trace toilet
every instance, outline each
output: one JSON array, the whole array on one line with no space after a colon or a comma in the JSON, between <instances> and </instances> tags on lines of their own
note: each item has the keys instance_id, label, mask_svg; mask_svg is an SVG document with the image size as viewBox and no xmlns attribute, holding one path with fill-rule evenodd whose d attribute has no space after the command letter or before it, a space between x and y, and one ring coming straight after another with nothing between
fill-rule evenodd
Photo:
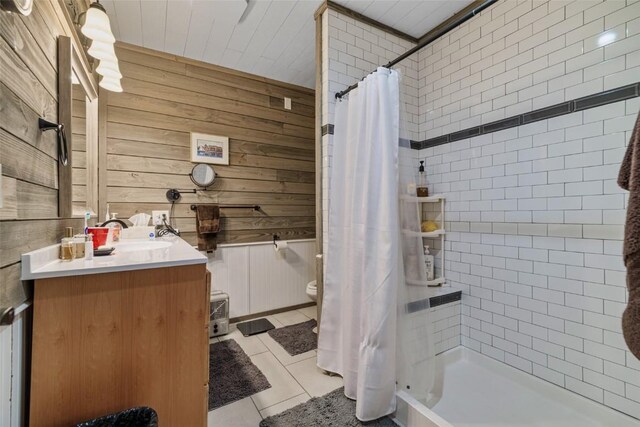
<instances>
[{"instance_id":1,"label":"toilet","mask_svg":"<svg viewBox=\"0 0 640 427\"><path fill-rule=\"evenodd\" d=\"M306 292L309 298L313 301L317 301L317 290L316 281L314 280L310 282L309 282L306 287Z\"/></svg>"},{"instance_id":2,"label":"toilet","mask_svg":"<svg viewBox=\"0 0 640 427\"><path fill-rule=\"evenodd\" d=\"M306 287L306 292L309 298L313 301L317 301L317 290L316 281L314 280L310 282L309 282ZM318 326L314 327L312 331L317 334L318 328L316 327Z\"/></svg>"}]
</instances>

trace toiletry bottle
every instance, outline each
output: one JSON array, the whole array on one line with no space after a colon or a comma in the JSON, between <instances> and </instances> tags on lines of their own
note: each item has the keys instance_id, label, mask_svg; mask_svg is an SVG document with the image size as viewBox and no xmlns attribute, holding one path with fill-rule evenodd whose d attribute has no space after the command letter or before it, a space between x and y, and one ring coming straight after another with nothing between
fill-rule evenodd
<instances>
[{"instance_id":1,"label":"toiletry bottle","mask_svg":"<svg viewBox=\"0 0 640 427\"><path fill-rule=\"evenodd\" d=\"M65 231L65 237L61 241L60 259L64 261L72 261L75 257L75 247L73 235L73 227L67 227Z\"/></svg>"},{"instance_id":2,"label":"toiletry bottle","mask_svg":"<svg viewBox=\"0 0 640 427\"><path fill-rule=\"evenodd\" d=\"M429 247L428 245L424 245L425 266L427 278L428 281L434 280L435 276L434 271L434 256L430 254Z\"/></svg>"},{"instance_id":3,"label":"toiletry bottle","mask_svg":"<svg viewBox=\"0 0 640 427\"><path fill-rule=\"evenodd\" d=\"M121 234L122 228L122 226L118 223L112 223L112 241L115 242L119 242ZM116 219L117 213L113 213L110 215L112 215L111 219L114 220Z\"/></svg>"},{"instance_id":4,"label":"toiletry bottle","mask_svg":"<svg viewBox=\"0 0 640 427\"><path fill-rule=\"evenodd\" d=\"M85 247L85 260L93 260L94 251L93 246L92 236L93 235L89 234L86 236Z\"/></svg>"},{"instance_id":5,"label":"toiletry bottle","mask_svg":"<svg viewBox=\"0 0 640 427\"><path fill-rule=\"evenodd\" d=\"M428 197L428 190L425 171L424 166L424 161L420 161L420 163L417 180L417 197Z\"/></svg>"},{"instance_id":6,"label":"toiletry bottle","mask_svg":"<svg viewBox=\"0 0 640 427\"><path fill-rule=\"evenodd\" d=\"M91 217L91 213L90 211L86 211L85 213L84 220L84 234L87 235L88 233L88 221L89 221Z\"/></svg>"},{"instance_id":7,"label":"toiletry bottle","mask_svg":"<svg viewBox=\"0 0 640 427\"><path fill-rule=\"evenodd\" d=\"M83 234L79 234L74 236L75 256L76 259L80 259L85 258L85 248L86 236Z\"/></svg>"}]
</instances>

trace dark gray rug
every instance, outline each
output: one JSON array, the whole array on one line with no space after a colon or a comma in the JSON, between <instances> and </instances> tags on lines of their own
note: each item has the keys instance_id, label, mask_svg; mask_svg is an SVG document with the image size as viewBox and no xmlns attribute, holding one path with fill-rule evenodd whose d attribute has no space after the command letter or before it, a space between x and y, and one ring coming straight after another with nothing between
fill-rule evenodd
<instances>
[{"instance_id":1,"label":"dark gray rug","mask_svg":"<svg viewBox=\"0 0 640 427\"><path fill-rule=\"evenodd\" d=\"M305 322L271 330L267 333L277 342L292 356L316 349L317 347L317 335L311 330L317 325L316 320L313 319Z\"/></svg>"},{"instance_id":2,"label":"dark gray rug","mask_svg":"<svg viewBox=\"0 0 640 427\"><path fill-rule=\"evenodd\" d=\"M313 398L308 401L276 415L266 418L260 422L259 427L358 427L362 426L381 427L397 427L397 424L392 421L389 417L384 417L370 422L362 423L355 417L356 402L349 399L344 395L344 388L339 388L321 397L317 397Z\"/></svg>"},{"instance_id":3,"label":"dark gray rug","mask_svg":"<svg viewBox=\"0 0 640 427\"><path fill-rule=\"evenodd\" d=\"M209 384L210 389L208 407L209 411L252 395L271 387L263 373L253 364L251 360L233 338L215 343L210 345Z\"/></svg>"}]
</instances>

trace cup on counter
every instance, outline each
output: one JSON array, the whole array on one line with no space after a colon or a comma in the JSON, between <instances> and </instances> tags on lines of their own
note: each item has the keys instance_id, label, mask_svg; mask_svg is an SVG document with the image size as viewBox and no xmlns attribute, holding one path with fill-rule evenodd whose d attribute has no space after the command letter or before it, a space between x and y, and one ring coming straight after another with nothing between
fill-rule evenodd
<instances>
[{"instance_id":1,"label":"cup on counter","mask_svg":"<svg viewBox=\"0 0 640 427\"><path fill-rule=\"evenodd\" d=\"M98 249L101 245L102 246L106 245L110 229L109 227L87 227L87 233L93 235L93 246L94 250Z\"/></svg>"}]
</instances>

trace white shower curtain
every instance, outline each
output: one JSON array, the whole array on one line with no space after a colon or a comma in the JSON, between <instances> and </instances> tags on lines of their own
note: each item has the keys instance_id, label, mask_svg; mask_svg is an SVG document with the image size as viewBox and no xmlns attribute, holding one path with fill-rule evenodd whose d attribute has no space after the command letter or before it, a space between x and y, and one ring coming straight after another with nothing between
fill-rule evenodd
<instances>
[{"instance_id":1,"label":"white shower curtain","mask_svg":"<svg viewBox=\"0 0 640 427\"><path fill-rule=\"evenodd\" d=\"M402 263L400 255L398 178L399 104L399 76L397 71L381 68L366 77L346 99L337 103L330 176L330 202L323 305L318 346L318 367L344 376L345 396L356 400L356 416L362 421L369 421L391 413L395 410L396 362L397 289L402 280Z\"/></svg>"}]
</instances>

